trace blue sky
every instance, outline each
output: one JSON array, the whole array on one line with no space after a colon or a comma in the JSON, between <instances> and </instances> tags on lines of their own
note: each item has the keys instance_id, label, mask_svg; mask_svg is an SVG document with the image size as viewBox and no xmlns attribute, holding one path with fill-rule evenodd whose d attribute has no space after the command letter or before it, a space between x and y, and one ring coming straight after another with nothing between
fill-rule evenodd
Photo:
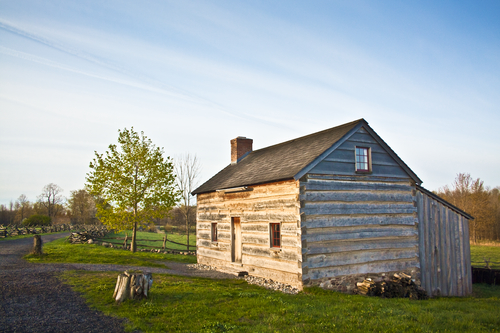
<instances>
[{"instance_id":1,"label":"blue sky","mask_svg":"<svg viewBox=\"0 0 500 333\"><path fill-rule=\"evenodd\" d=\"M423 181L426 188L433 190L452 182L458 172L468 172L493 187L500 184L500 2L496 1L117 1L0 1L0 203L6 204L25 193L33 202L45 184L56 183L62 187L66 196L73 190L82 188L95 151L104 152L109 144L117 141L118 129L133 127L143 132L169 155L196 154L202 165L201 183L230 163L229 140L240 135L252 138L257 149L357 119L364 118Z\"/></svg>"}]
</instances>

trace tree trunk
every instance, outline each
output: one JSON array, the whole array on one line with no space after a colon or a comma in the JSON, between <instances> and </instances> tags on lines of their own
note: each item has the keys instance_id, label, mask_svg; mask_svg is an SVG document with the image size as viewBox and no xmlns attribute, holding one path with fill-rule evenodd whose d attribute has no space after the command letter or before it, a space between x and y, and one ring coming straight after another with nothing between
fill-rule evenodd
<instances>
[{"instance_id":1,"label":"tree trunk","mask_svg":"<svg viewBox=\"0 0 500 333\"><path fill-rule=\"evenodd\" d=\"M187 251L189 251L189 206L185 206L186 210L185 216L186 220L186 224L187 238Z\"/></svg>"},{"instance_id":2,"label":"tree trunk","mask_svg":"<svg viewBox=\"0 0 500 333\"><path fill-rule=\"evenodd\" d=\"M136 235L137 223L135 220L133 228L132 236L131 247L130 245L131 252L136 252Z\"/></svg>"},{"instance_id":3,"label":"tree trunk","mask_svg":"<svg viewBox=\"0 0 500 333\"><path fill-rule=\"evenodd\" d=\"M118 277L113 296L116 302L120 303L128 299L138 299L147 298L150 287L151 288L153 281L152 274L139 272L134 273L125 271L125 272L119 275Z\"/></svg>"},{"instance_id":4,"label":"tree trunk","mask_svg":"<svg viewBox=\"0 0 500 333\"><path fill-rule=\"evenodd\" d=\"M40 235L35 235L34 238L34 240L32 254L37 255L42 255L42 245L43 243Z\"/></svg>"}]
</instances>

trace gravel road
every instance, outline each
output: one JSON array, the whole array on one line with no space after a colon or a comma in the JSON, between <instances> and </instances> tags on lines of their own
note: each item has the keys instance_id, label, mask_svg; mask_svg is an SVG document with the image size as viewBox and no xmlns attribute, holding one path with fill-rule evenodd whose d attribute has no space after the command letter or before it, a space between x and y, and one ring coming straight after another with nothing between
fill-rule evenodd
<instances>
[{"instance_id":1,"label":"gravel road","mask_svg":"<svg viewBox=\"0 0 500 333\"><path fill-rule=\"evenodd\" d=\"M32 264L25 261L21 258L31 250L33 243L33 238L0 241L0 332L123 332L123 326L124 320L106 316L88 307L83 299L68 286L63 284L55 277L55 273L67 270L120 271L131 269L139 269L154 273L166 273L178 275L217 278L234 278L236 276L215 271L198 270L190 268L184 263L165 262L169 269L118 265L82 264ZM44 243L70 235L66 233L41 236Z\"/></svg>"}]
</instances>

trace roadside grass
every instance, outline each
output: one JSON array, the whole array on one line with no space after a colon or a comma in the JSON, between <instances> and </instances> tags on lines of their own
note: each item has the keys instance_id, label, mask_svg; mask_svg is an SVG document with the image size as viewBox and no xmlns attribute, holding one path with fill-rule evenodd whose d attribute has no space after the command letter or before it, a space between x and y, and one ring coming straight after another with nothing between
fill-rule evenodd
<instances>
[{"instance_id":1,"label":"roadside grass","mask_svg":"<svg viewBox=\"0 0 500 333\"><path fill-rule=\"evenodd\" d=\"M32 234L28 234L26 235L21 235L3 238L0 238L0 241L4 241L20 239L27 238L33 238L34 235ZM41 236L55 234L66 233L70 231L61 231L61 232L43 233L37 234Z\"/></svg>"},{"instance_id":2,"label":"roadside grass","mask_svg":"<svg viewBox=\"0 0 500 333\"><path fill-rule=\"evenodd\" d=\"M500 286L474 285L474 297L460 298L438 298L422 301L412 301L408 299L385 299L355 295L348 295L316 288L307 288L297 295L289 295L248 284L243 279L220 280L175 276L164 274L153 274L154 281L149 299L134 301L129 300L119 305L115 304L112 298L118 272L68 271L60 274L62 279L85 297L90 306L108 315L129 319L125 327L127 331L157 332L329 332L333 331L366 332L417 332L440 331L454 332L473 331L498 331L500 327Z\"/></svg>"},{"instance_id":3,"label":"roadside grass","mask_svg":"<svg viewBox=\"0 0 500 333\"><path fill-rule=\"evenodd\" d=\"M164 233L144 232L137 232L136 238L139 239L152 240L150 241L141 241L137 242L138 248L148 248L145 246L153 246L157 248L162 248L163 243L158 241L163 241ZM126 233L128 236L128 244L130 244L132 232L131 230L128 230L117 233L112 232L107 234L105 238L99 240L109 242L114 242L123 244L123 240L112 239L115 238L124 238ZM179 243L186 244L187 240L187 236L185 235L168 233L167 235L167 239ZM169 249L184 251L188 249L184 246L167 242L166 245ZM196 234L191 234L189 243L192 247L189 248L194 251L196 247Z\"/></svg>"},{"instance_id":4,"label":"roadside grass","mask_svg":"<svg viewBox=\"0 0 500 333\"><path fill-rule=\"evenodd\" d=\"M99 245L91 244L73 244L67 243L65 237L51 242L45 243L43 247L44 256L27 255L23 258L32 263L79 263L102 264L112 264L141 266L167 268L165 265L158 263L160 261L172 261L188 263L196 263L196 256L143 252L139 252L133 253L127 250L111 248L107 248Z\"/></svg>"},{"instance_id":5,"label":"roadside grass","mask_svg":"<svg viewBox=\"0 0 500 333\"><path fill-rule=\"evenodd\" d=\"M484 259L491 260L490 264L490 268L495 269L500 269L500 247L496 246L475 245L471 245L471 265L474 267L485 268L486 264Z\"/></svg>"}]
</instances>

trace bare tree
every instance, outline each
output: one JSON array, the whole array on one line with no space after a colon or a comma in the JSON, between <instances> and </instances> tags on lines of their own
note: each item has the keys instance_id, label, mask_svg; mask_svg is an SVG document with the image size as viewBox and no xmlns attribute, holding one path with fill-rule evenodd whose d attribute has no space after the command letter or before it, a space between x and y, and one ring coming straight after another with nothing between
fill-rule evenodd
<instances>
[{"instance_id":1,"label":"bare tree","mask_svg":"<svg viewBox=\"0 0 500 333\"><path fill-rule=\"evenodd\" d=\"M55 217L62 207L64 201L64 197L60 193L64 190L53 182L44 186L42 193L38 196L38 200L46 209L49 217Z\"/></svg>"},{"instance_id":2,"label":"bare tree","mask_svg":"<svg viewBox=\"0 0 500 333\"><path fill-rule=\"evenodd\" d=\"M12 199L9 204L10 212L9 216L10 216L9 220L9 224L13 224L15 216L15 210L14 206L15 206L13 202L12 203Z\"/></svg>"},{"instance_id":3,"label":"bare tree","mask_svg":"<svg viewBox=\"0 0 500 333\"><path fill-rule=\"evenodd\" d=\"M28 199L26 195L22 194L21 194L18 199L17 199L15 204L16 210L16 221L21 222L26 218L27 218L31 209L31 204Z\"/></svg>"},{"instance_id":4,"label":"bare tree","mask_svg":"<svg viewBox=\"0 0 500 333\"><path fill-rule=\"evenodd\" d=\"M73 221L80 224L88 224L92 223L95 217L96 213L96 208L95 204L94 199L85 189L80 189L82 190L71 191L71 195L68 201L69 207L71 211L71 216Z\"/></svg>"},{"instance_id":5,"label":"bare tree","mask_svg":"<svg viewBox=\"0 0 500 333\"><path fill-rule=\"evenodd\" d=\"M489 188L484 186L484 182L478 178L474 180L469 173L458 173L451 188L446 185L438 190L438 195L449 202L473 216L475 218L469 222L470 238L473 243L477 243L480 238L486 238L491 233L491 229L490 225L493 225L494 218L493 211L490 206L491 205Z\"/></svg>"},{"instance_id":6,"label":"bare tree","mask_svg":"<svg viewBox=\"0 0 500 333\"><path fill-rule=\"evenodd\" d=\"M181 194L181 204L180 208L185 219L187 236L187 244L189 245L189 235L190 220L189 217L192 213L195 207L192 207L193 199L191 193L197 186L197 181L200 171L200 167L196 155L192 157L189 153L178 158L175 162L176 185ZM186 248L189 252L189 246Z\"/></svg>"}]
</instances>

